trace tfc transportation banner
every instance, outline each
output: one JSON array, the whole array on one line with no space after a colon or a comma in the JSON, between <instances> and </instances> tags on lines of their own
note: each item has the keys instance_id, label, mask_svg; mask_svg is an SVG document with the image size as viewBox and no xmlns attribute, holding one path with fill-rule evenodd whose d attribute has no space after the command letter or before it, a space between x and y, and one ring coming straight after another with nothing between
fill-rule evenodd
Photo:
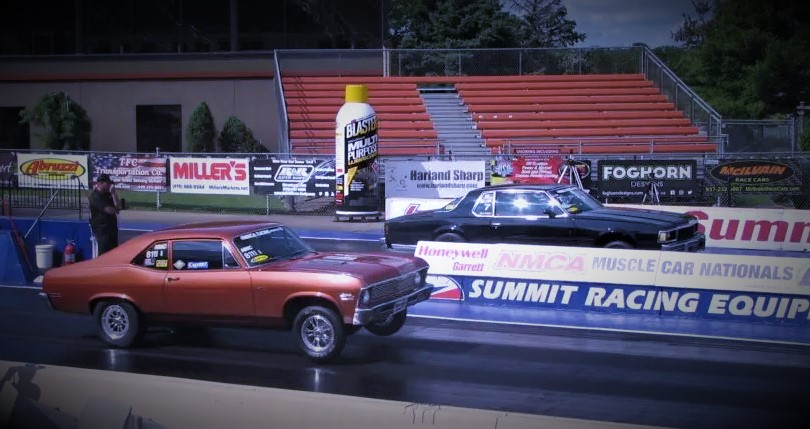
<instances>
[{"instance_id":1,"label":"tfc transportation banner","mask_svg":"<svg viewBox=\"0 0 810 429\"><path fill-rule=\"evenodd\" d=\"M385 192L387 197L440 198L455 198L465 195L468 191L485 186L486 176L485 161L399 161L391 160L386 162L386 187Z\"/></svg>"},{"instance_id":2,"label":"tfc transportation banner","mask_svg":"<svg viewBox=\"0 0 810 429\"><path fill-rule=\"evenodd\" d=\"M777 162L762 160L724 160L713 166L707 165L705 193L710 194L724 194L730 191L733 194L737 193L778 194L801 194L802 175L799 166L792 160L785 160Z\"/></svg>"},{"instance_id":3,"label":"tfc transportation banner","mask_svg":"<svg viewBox=\"0 0 810 429\"><path fill-rule=\"evenodd\" d=\"M253 185L255 194L287 196L309 196L313 197L330 196L335 197L335 165L333 160L297 159L280 160L276 159L254 159L252 163Z\"/></svg>"},{"instance_id":4,"label":"tfc transportation banner","mask_svg":"<svg viewBox=\"0 0 810 429\"><path fill-rule=\"evenodd\" d=\"M77 188L79 181L86 189L88 186L88 155L46 154L17 153L18 173L18 186L29 188Z\"/></svg>"},{"instance_id":5,"label":"tfc transportation banner","mask_svg":"<svg viewBox=\"0 0 810 429\"><path fill-rule=\"evenodd\" d=\"M491 177L490 181L492 185L513 183L540 184L550 184L557 183L558 179L562 176L560 183L569 184L576 184L571 182L572 174L577 174L585 189L589 188L591 184L590 176L591 170L590 160L568 160L558 156L550 156L530 155L528 156L501 156L490 162Z\"/></svg>"},{"instance_id":6,"label":"tfc transportation banner","mask_svg":"<svg viewBox=\"0 0 810 429\"><path fill-rule=\"evenodd\" d=\"M419 242L414 254L430 263L429 282L435 285L433 298L462 300L488 304L545 307L607 312L641 313L810 324L810 259L735 255L733 262L724 255L632 250L489 244Z\"/></svg>"},{"instance_id":7,"label":"tfc transportation banner","mask_svg":"<svg viewBox=\"0 0 810 429\"><path fill-rule=\"evenodd\" d=\"M170 191L174 193L243 195L250 195L249 168L249 158L203 158L181 157L169 157L170 169Z\"/></svg>"},{"instance_id":8,"label":"tfc transportation banner","mask_svg":"<svg viewBox=\"0 0 810 429\"><path fill-rule=\"evenodd\" d=\"M764 250L810 251L810 217L807 210L783 209L758 209L684 206L655 206L656 209L693 215L697 217L700 223L700 230L706 234L706 246L728 248ZM622 207L631 207L649 209L650 205L614 205Z\"/></svg>"},{"instance_id":9,"label":"tfc transportation banner","mask_svg":"<svg viewBox=\"0 0 810 429\"><path fill-rule=\"evenodd\" d=\"M93 170L93 183L99 174L108 174L115 183L117 189L122 190L138 191L165 192L167 187L167 158L150 156L105 154L91 154L90 159Z\"/></svg>"},{"instance_id":10,"label":"tfc transportation banner","mask_svg":"<svg viewBox=\"0 0 810 429\"><path fill-rule=\"evenodd\" d=\"M603 160L598 162L599 179L599 189L602 197L637 197L640 201L646 193L651 182L656 185L660 198L689 197L696 195L697 191L696 171L697 165L695 160L668 160L664 161L646 160Z\"/></svg>"},{"instance_id":11,"label":"tfc transportation banner","mask_svg":"<svg viewBox=\"0 0 810 429\"><path fill-rule=\"evenodd\" d=\"M13 188L17 187L16 168L17 166L14 154L13 152L0 152L0 187L9 188Z\"/></svg>"}]
</instances>

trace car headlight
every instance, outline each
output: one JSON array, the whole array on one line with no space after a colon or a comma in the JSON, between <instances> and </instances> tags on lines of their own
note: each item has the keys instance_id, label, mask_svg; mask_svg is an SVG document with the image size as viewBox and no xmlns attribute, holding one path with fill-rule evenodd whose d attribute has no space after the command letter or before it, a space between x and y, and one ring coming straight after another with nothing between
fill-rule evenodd
<instances>
[{"instance_id":1,"label":"car headlight","mask_svg":"<svg viewBox=\"0 0 810 429\"><path fill-rule=\"evenodd\" d=\"M360 296L360 303L363 304L367 304L370 300L370 289L367 288L362 290Z\"/></svg>"},{"instance_id":2,"label":"car headlight","mask_svg":"<svg viewBox=\"0 0 810 429\"><path fill-rule=\"evenodd\" d=\"M673 241L675 240L676 232L677 231L671 230L667 231L659 231L658 236L658 242L660 243L664 243L668 242Z\"/></svg>"},{"instance_id":3,"label":"car headlight","mask_svg":"<svg viewBox=\"0 0 810 429\"><path fill-rule=\"evenodd\" d=\"M414 274L413 279L413 283L415 286L419 286L421 283L421 278L420 274L416 273L418 274Z\"/></svg>"}]
</instances>

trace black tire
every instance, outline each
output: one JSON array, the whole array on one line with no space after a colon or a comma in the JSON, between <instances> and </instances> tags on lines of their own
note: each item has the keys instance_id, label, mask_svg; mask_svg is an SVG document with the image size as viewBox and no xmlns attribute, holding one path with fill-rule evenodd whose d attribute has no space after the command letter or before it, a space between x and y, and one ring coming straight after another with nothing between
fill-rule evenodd
<instances>
[{"instance_id":1,"label":"black tire","mask_svg":"<svg viewBox=\"0 0 810 429\"><path fill-rule=\"evenodd\" d=\"M453 233L444 233L437 236L433 241L442 242L466 242L467 240L459 234Z\"/></svg>"},{"instance_id":2,"label":"black tire","mask_svg":"<svg viewBox=\"0 0 810 429\"><path fill-rule=\"evenodd\" d=\"M95 306L94 312L99 337L107 343L115 347L124 348L128 348L135 344L140 337L144 330L142 319L139 313L131 303L119 301L104 301Z\"/></svg>"},{"instance_id":3,"label":"black tire","mask_svg":"<svg viewBox=\"0 0 810 429\"><path fill-rule=\"evenodd\" d=\"M610 242L609 242L603 247L606 248L629 249L633 249L635 247L634 246L627 242L622 240L615 240Z\"/></svg>"},{"instance_id":4,"label":"black tire","mask_svg":"<svg viewBox=\"0 0 810 429\"><path fill-rule=\"evenodd\" d=\"M404 325L407 318L407 309L406 309L383 320L382 321L372 322L366 325L366 329L373 334L380 336L389 336L394 334L400 330Z\"/></svg>"},{"instance_id":5,"label":"black tire","mask_svg":"<svg viewBox=\"0 0 810 429\"><path fill-rule=\"evenodd\" d=\"M316 362L326 362L337 356L343 349L346 339L343 322L333 310L320 306L309 306L302 309L296 316L293 323L293 331L300 349L312 360Z\"/></svg>"}]
</instances>

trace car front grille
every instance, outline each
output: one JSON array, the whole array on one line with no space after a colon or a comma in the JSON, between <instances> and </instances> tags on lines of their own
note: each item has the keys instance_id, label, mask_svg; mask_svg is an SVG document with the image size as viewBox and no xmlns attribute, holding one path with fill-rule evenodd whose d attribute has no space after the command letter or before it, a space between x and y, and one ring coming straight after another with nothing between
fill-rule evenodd
<instances>
[{"instance_id":1,"label":"car front grille","mask_svg":"<svg viewBox=\"0 0 810 429\"><path fill-rule=\"evenodd\" d=\"M397 296L405 295L412 290L416 286L413 281L413 272L384 282L374 284L370 289L370 299L371 303L375 303ZM421 277L424 278L425 274L424 272L420 272Z\"/></svg>"},{"instance_id":2,"label":"car front grille","mask_svg":"<svg viewBox=\"0 0 810 429\"><path fill-rule=\"evenodd\" d=\"M677 229L677 241L682 241L687 240L695 236L698 232L699 226L697 222L694 222L689 225L685 227Z\"/></svg>"}]
</instances>

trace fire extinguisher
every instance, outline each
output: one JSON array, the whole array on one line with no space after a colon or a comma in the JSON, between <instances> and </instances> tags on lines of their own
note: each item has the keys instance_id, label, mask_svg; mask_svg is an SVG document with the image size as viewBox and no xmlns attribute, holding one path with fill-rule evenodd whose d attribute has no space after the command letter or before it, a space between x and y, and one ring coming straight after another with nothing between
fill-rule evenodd
<instances>
[{"instance_id":1,"label":"fire extinguisher","mask_svg":"<svg viewBox=\"0 0 810 429\"><path fill-rule=\"evenodd\" d=\"M76 260L76 245L74 241L68 240L66 245L63 251L63 265L73 264Z\"/></svg>"}]
</instances>

